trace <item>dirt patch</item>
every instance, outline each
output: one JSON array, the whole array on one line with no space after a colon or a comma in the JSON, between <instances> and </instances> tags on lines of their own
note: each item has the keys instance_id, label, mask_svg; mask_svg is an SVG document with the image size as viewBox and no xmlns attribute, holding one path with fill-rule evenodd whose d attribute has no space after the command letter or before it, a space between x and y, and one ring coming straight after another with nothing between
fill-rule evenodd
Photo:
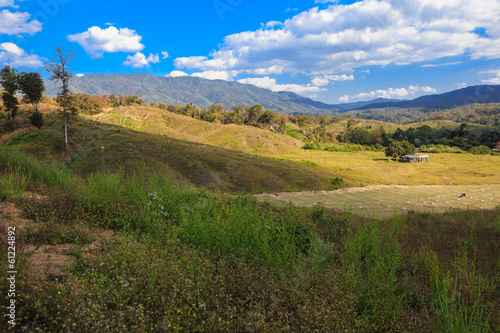
<instances>
[{"instance_id":1,"label":"dirt patch","mask_svg":"<svg viewBox=\"0 0 500 333\"><path fill-rule=\"evenodd\" d=\"M23 251L29 260L31 278L37 280L42 280L62 277L70 266L75 263L75 258L74 254L79 253L86 258L93 259L93 253L101 249L103 240L113 237L115 233L111 230L101 230L98 237L93 243L82 246L70 243L54 245L37 245L29 244L25 246ZM16 232L25 230L29 226L37 227L43 224L43 222L35 223L27 219L23 218L24 212L11 202L0 202L0 224L7 227L16 226ZM32 198L36 200L49 200L49 198L35 193L27 192L24 196L28 198ZM22 235L22 232L17 234Z\"/></svg>"},{"instance_id":2,"label":"dirt patch","mask_svg":"<svg viewBox=\"0 0 500 333\"><path fill-rule=\"evenodd\" d=\"M28 226L32 224L32 222L22 217L24 213L19 209L18 209L14 203L8 202L0 202L0 223L8 227L15 226L17 230L24 230Z\"/></svg>"},{"instance_id":3,"label":"dirt patch","mask_svg":"<svg viewBox=\"0 0 500 333\"><path fill-rule=\"evenodd\" d=\"M25 127L17 129L12 132L5 134L1 135L0 140L0 142L7 142L15 136L28 132L33 132L37 130L37 128L33 126L28 126L30 127Z\"/></svg>"}]
</instances>

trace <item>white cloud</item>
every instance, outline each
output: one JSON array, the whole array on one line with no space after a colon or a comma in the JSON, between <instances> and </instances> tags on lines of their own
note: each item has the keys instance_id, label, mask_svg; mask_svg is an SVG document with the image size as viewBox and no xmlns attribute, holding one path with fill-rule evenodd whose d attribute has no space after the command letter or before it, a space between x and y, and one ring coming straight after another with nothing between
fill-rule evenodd
<instances>
[{"instance_id":1,"label":"white cloud","mask_svg":"<svg viewBox=\"0 0 500 333\"><path fill-rule=\"evenodd\" d=\"M114 23L106 22L105 25L109 26L113 26L116 24Z\"/></svg>"},{"instance_id":2,"label":"white cloud","mask_svg":"<svg viewBox=\"0 0 500 333\"><path fill-rule=\"evenodd\" d=\"M482 82L484 84L491 84L495 85L500 84L500 69L496 70L492 70L480 72L479 74L485 74L489 76L489 78L487 79L483 79Z\"/></svg>"},{"instance_id":3,"label":"white cloud","mask_svg":"<svg viewBox=\"0 0 500 333\"><path fill-rule=\"evenodd\" d=\"M0 8L7 7L12 7L17 8L20 6L14 5L14 0L0 0Z\"/></svg>"},{"instance_id":4,"label":"white cloud","mask_svg":"<svg viewBox=\"0 0 500 333\"><path fill-rule=\"evenodd\" d=\"M232 80L235 75L237 74L236 72L218 71L206 71L204 72L194 73L190 76L198 77L211 80L224 80L228 81Z\"/></svg>"},{"instance_id":5,"label":"white cloud","mask_svg":"<svg viewBox=\"0 0 500 333\"><path fill-rule=\"evenodd\" d=\"M348 75L342 74L344 75L325 75L317 77L315 77L312 81L313 85L319 86L323 86L328 85L330 81L348 81L353 80L356 78L352 75Z\"/></svg>"},{"instance_id":6,"label":"white cloud","mask_svg":"<svg viewBox=\"0 0 500 333\"><path fill-rule=\"evenodd\" d=\"M15 44L10 42L0 43L0 63L7 64L13 67L27 67L34 68L43 67L45 59L33 54L28 54L22 49Z\"/></svg>"},{"instance_id":7,"label":"white cloud","mask_svg":"<svg viewBox=\"0 0 500 333\"><path fill-rule=\"evenodd\" d=\"M459 83L454 84L459 88L463 88L467 87L467 83L463 82Z\"/></svg>"},{"instance_id":8,"label":"white cloud","mask_svg":"<svg viewBox=\"0 0 500 333\"><path fill-rule=\"evenodd\" d=\"M278 21L271 21L265 24L261 24L263 28L270 29L274 28L275 27L282 27L283 25L283 23Z\"/></svg>"},{"instance_id":9,"label":"white cloud","mask_svg":"<svg viewBox=\"0 0 500 333\"><path fill-rule=\"evenodd\" d=\"M189 76L189 74L185 72L176 70L173 71L169 74L165 75L165 77L178 77Z\"/></svg>"},{"instance_id":10,"label":"white cloud","mask_svg":"<svg viewBox=\"0 0 500 333\"><path fill-rule=\"evenodd\" d=\"M78 78L86 76L84 74L78 73L80 74L76 74L75 77L79 77Z\"/></svg>"},{"instance_id":11,"label":"white cloud","mask_svg":"<svg viewBox=\"0 0 500 333\"><path fill-rule=\"evenodd\" d=\"M351 96L345 95L338 99L342 102L347 102L351 100L358 100L379 98L394 99L399 99L404 98L409 96L413 96L418 93L424 93L428 94L437 92L438 91L434 88L427 86L422 87L417 85L415 86L411 85L407 88L389 88L385 90L383 89L367 92L363 92L356 95Z\"/></svg>"},{"instance_id":12,"label":"white cloud","mask_svg":"<svg viewBox=\"0 0 500 333\"><path fill-rule=\"evenodd\" d=\"M42 30L42 24L37 20L33 20L29 21L31 16L28 12L11 12L5 8L4 10L0 11L0 34L15 35L25 33L32 35Z\"/></svg>"},{"instance_id":13,"label":"white cloud","mask_svg":"<svg viewBox=\"0 0 500 333\"><path fill-rule=\"evenodd\" d=\"M281 91L287 91L294 92L298 94L306 94L311 97L315 97L310 94L315 93L327 90L310 84L306 85L290 84L278 84L276 79L268 77L260 77L258 78L247 78L238 80L239 83L248 84L254 85L261 88L269 89L276 92Z\"/></svg>"},{"instance_id":14,"label":"white cloud","mask_svg":"<svg viewBox=\"0 0 500 333\"><path fill-rule=\"evenodd\" d=\"M161 52L162 56L162 60L169 58L169 55L167 51L163 51Z\"/></svg>"},{"instance_id":15,"label":"white cloud","mask_svg":"<svg viewBox=\"0 0 500 333\"><path fill-rule=\"evenodd\" d=\"M434 93L438 91L434 88L427 86L421 87L417 85L417 86L410 85L409 88L410 93L413 95L420 92L430 93Z\"/></svg>"},{"instance_id":16,"label":"white cloud","mask_svg":"<svg viewBox=\"0 0 500 333\"><path fill-rule=\"evenodd\" d=\"M350 97L348 95L344 95L340 97L339 100L339 101L343 103L347 103L349 101Z\"/></svg>"},{"instance_id":17,"label":"white cloud","mask_svg":"<svg viewBox=\"0 0 500 333\"><path fill-rule=\"evenodd\" d=\"M222 80L231 81L237 74L237 72L216 71L212 71L198 72L190 74L187 73L182 71L175 70L168 74L164 76L167 77L178 77L189 76L202 78L212 80Z\"/></svg>"},{"instance_id":18,"label":"white cloud","mask_svg":"<svg viewBox=\"0 0 500 333\"><path fill-rule=\"evenodd\" d=\"M432 68L437 67L448 66L460 64L464 63L462 62L449 62L451 63L435 64L425 64L420 67L425 68Z\"/></svg>"},{"instance_id":19,"label":"white cloud","mask_svg":"<svg viewBox=\"0 0 500 333\"><path fill-rule=\"evenodd\" d=\"M400 65L433 61L446 57L461 56L468 56L473 59L500 59L500 26L497 21L500 14L500 0L363 0L347 5L340 5L333 1L318 1L322 3L329 3L323 10L318 7L302 12L283 22L283 26L276 26L273 21L256 31L247 31L227 36L219 49L206 56L183 57L175 59L174 64L179 69L185 68L206 71L224 71L235 70L241 72L262 71L273 66L283 67L283 72L295 74L300 73L313 76L318 76L343 72L351 72L356 68L373 66ZM485 34L481 35L473 32L477 28L484 28Z\"/></svg>"},{"instance_id":20,"label":"white cloud","mask_svg":"<svg viewBox=\"0 0 500 333\"><path fill-rule=\"evenodd\" d=\"M136 68L138 68L149 67L151 63L158 63L160 62L159 55L150 53L148 57L146 59L146 57L143 53L139 52L138 52L132 56L127 56L126 61L122 64L127 65Z\"/></svg>"},{"instance_id":21,"label":"white cloud","mask_svg":"<svg viewBox=\"0 0 500 333\"><path fill-rule=\"evenodd\" d=\"M118 29L113 26L104 29L94 26L84 32L67 36L68 40L70 41L79 43L92 58L98 58L103 57L103 53L108 52L112 53L117 52L140 52L145 46L140 43L142 36L137 35L135 31L127 28L122 28Z\"/></svg>"}]
</instances>

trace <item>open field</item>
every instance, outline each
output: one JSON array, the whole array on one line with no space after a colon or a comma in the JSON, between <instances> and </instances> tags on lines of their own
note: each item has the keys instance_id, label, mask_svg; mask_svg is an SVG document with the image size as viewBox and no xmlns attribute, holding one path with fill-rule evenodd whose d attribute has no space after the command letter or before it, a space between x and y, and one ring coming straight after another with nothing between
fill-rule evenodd
<instances>
[{"instance_id":1,"label":"open field","mask_svg":"<svg viewBox=\"0 0 500 333\"><path fill-rule=\"evenodd\" d=\"M311 207L321 204L328 208L344 211L351 211L360 215L381 218L409 212L440 212L459 209L493 209L500 204L500 184L496 185L428 186L373 186L362 188L350 188L333 191L323 191L267 194L255 195L258 199L282 205L286 205L290 202L298 206L306 206ZM460 196L465 193L465 197Z\"/></svg>"}]
</instances>

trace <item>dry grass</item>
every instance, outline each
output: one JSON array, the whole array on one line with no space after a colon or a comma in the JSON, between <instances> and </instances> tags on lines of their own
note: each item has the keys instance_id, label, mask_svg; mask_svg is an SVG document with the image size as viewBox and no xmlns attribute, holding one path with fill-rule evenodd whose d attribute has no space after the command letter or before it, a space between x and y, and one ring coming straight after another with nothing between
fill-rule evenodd
<instances>
[{"instance_id":1,"label":"dry grass","mask_svg":"<svg viewBox=\"0 0 500 333\"><path fill-rule=\"evenodd\" d=\"M369 187L320 192L307 192L264 194L255 196L261 200L282 204L286 204L290 202L299 206L305 206L312 207L320 203L329 208L344 211L351 211L362 216L379 217L389 217L395 214L403 214L409 211L428 212L442 212L456 210L471 210L493 209L500 204L500 185L463 185L459 186L373 186ZM466 197L460 197L461 193L466 193Z\"/></svg>"}]
</instances>

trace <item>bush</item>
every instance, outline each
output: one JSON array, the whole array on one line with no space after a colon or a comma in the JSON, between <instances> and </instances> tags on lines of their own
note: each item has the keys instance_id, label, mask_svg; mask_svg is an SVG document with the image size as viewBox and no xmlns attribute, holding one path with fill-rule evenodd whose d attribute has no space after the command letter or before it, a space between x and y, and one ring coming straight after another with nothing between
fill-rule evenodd
<instances>
[{"instance_id":1,"label":"bush","mask_svg":"<svg viewBox=\"0 0 500 333\"><path fill-rule=\"evenodd\" d=\"M44 125L44 121L43 116L40 112L33 112L31 116L29 118L31 124L38 128L40 128Z\"/></svg>"},{"instance_id":2,"label":"bush","mask_svg":"<svg viewBox=\"0 0 500 333\"><path fill-rule=\"evenodd\" d=\"M331 189L336 190L345 186L345 180L344 180L341 178L337 177L331 180Z\"/></svg>"},{"instance_id":3,"label":"bush","mask_svg":"<svg viewBox=\"0 0 500 333\"><path fill-rule=\"evenodd\" d=\"M318 143L313 141L308 141L310 142L306 142L302 148L304 149L311 150L319 150L320 148Z\"/></svg>"},{"instance_id":4,"label":"bush","mask_svg":"<svg viewBox=\"0 0 500 333\"><path fill-rule=\"evenodd\" d=\"M489 147L485 146L478 146L471 148L469 151L469 153L479 155L489 155L493 152L492 151Z\"/></svg>"}]
</instances>

